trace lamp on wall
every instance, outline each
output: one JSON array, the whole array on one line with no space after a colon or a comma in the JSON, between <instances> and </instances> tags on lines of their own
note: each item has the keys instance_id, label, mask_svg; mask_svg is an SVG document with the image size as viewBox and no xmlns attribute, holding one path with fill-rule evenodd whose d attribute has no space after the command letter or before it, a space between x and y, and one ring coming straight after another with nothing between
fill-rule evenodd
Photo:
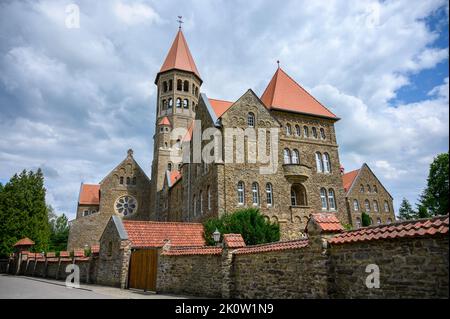
<instances>
[{"instance_id":1,"label":"lamp on wall","mask_svg":"<svg viewBox=\"0 0 450 319\"><path fill-rule=\"evenodd\" d=\"M219 232L217 228L216 229L213 233L212 236L216 245L219 245L220 237L221 237L221 233Z\"/></svg>"}]
</instances>

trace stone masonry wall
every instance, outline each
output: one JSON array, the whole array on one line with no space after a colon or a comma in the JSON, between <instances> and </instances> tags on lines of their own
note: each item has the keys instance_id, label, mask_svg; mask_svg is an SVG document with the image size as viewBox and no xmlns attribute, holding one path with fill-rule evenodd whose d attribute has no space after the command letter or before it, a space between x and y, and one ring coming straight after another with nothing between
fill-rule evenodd
<instances>
[{"instance_id":1,"label":"stone masonry wall","mask_svg":"<svg viewBox=\"0 0 450 319\"><path fill-rule=\"evenodd\" d=\"M160 255L158 259L157 291L162 293L167 292L178 294L186 294L207 297L221 297L222 278L220 272L221 266L221 256L213 255L208 255L170 256Z\"/></svg>"},{"instance_id":2,"label":"stone masonry wall","mask_svg":"<svg viewBox=\"0 0 450 319\"><path fill-rule=\"evenodd\" d=\"M357 243L332 246L329 251L330 255L330 276L335 279L330 291L330 297L337 298L448 298L449 280L449 263L449 247L448 236L436 236L436 237L388 240L379 240L368 243ZM378 265L380 272L380 288L368 289L364 283L369 274L364 271L369 263Z\"/></svg>"}]
</instances>

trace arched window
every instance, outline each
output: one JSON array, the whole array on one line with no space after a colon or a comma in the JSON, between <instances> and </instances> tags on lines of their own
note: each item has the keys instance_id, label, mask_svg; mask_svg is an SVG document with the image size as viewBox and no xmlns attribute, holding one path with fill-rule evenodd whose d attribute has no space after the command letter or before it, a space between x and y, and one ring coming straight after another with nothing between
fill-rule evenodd
<instances>
[{"instance_id":1,"label":"arched window","mask_svg":"<svg viewBox=\"0 0 450 319\"><path fill-rule=\"evenodd\" d=\"M200 198L200 214L203 214L203 193L204 192L200 191L199 200Z\"/></svg>"},{"instance_id":2,"label":"arched window","mask_svg":"<svg viewBox=\"0 0 450 319\"><path fill-rule=\"evenodd\" d=\"M295 148L292 152L292 161L291 159L292 164L298 164L300 163L299 158L299 151L296 149Z\"/></svg>"},{"instance_id":3,"label":"arched window","mask_svg":"<svg viewBox=\"0 0 450 319\"><path fill-rule=\"evenodd\" d=\"M364 185L361 184L360 187L360 193L364 193Z\"/></svg>"},{"instance_id":4,"label":"arched window","mask_svg":"<svg viewBox=\"0 0 450 319\"><path fill-rule=\"evenodd\" d=\"M325 188L321 188L320 190L320 194L322 210L326 210L328 209L327 198L327 193Z\"/></svg>"},{"instance_id":5,"label":"arched window","mask_svg":"<svg viewBox=\"0 0 450 319\"><path fill-rule=\"evenodd\" d=\"M284 164L290 164L291 162L290 150L286 148L285 148L283 152L284 158Z\"/></svg>"},{"instance_id":6,"label":"arched window","mask_svg":"<svg viewBox=\"0 0 450 319\"><path fill-rule=\"evenodd\" d=\"M179 79L177 81L177 89L178 91L182 91L182 85L183 87L182 81L183 80Z\"/></svg>"},{"instance_id":7,"label":"arched window","mask_svg":"<svg viewBox=\"0 0 450 319\"><path fill-rule=\"evenodd\" d=\"M367 187L367 192L370 193L371 193L371 187L368 183L366 187Z\"/></svg>"},{"instance_id":8,"label":"arched window","mask_svg":"<svg viewBox=\"0 0 450 319\"><path fill-rule=\"evenodd\" d=\"M381 222L381 218L378 217L377 220L377 224L380 225L381 225L382 221Z\"/></svg>"},{"instance_id":9,"label":"arched window","mask_svg":"<svg viewBox=\"0 0 450 319\"><path fill-rule=\"evenodd\" d=\"M130 177L126 177L126 184L129 185L130 183Z\"/></svg>"},{"instance_id":10,"label":"arched window","mask_svg":"<svg viewBox=\"0 0 450 319\"><path fill-rule=\"evenodd\" d=\"M353 207L354 211L358 211L359 209L359 203L355 198L353 201Z\"/></svg>"},{"instance_id":11,"label":"arched window","mask_svg":"<svg viewBox=\"0 0 450 319\"><path fill-rule=\"evenodd\" d=\"M124 178L122 175L119 179L119 182L122 186L124 182Z\"/></svg>"},{"instance_id":12,"label":"arched window","mask_svg":"<svg viewBox=\"0 0 450 319\"><path fill-rule=\"evenodd\" d=\"M370 212L370 204L369 200L365 199L367 200L364 201L365 207L366 212Z\"/></svg>"},{"instance_id":13,"label":"arched window","mask_svg":"<svg viewBox=\"0 0 450 319\"><path fill-rule=\"evenodd\" d=\"M195 89L195 95L197 98L199 94L199 90L197 86Z\"/></svg>"},{"instance_id":14,"label":"arched window","mask_svg":"<svg viewBox=\"0 0 450 319\"><path fill-rule=\"evenodd\" d=\"M168 85L168 91L172 91L173 87L173 81L171 80L169 80Z\"/></svg>"},{"instance_id":15,"label":"arched window","mask_svg":"<svg viewBox=\"0 0 450 319\"><path fill-rule=\"evenodd\" d=\"M193 211L195 217L197 214L197 206L196 195L193 195Z\"/></svg>"},{"instance_id":16,"label":"arched window","mask_svg":"<svg viewBox=\"0 0 450 319\"><path fill-rule=\"evenodd\" d=\"M325 132L323 128L320 128L320 133L321 139L325 140L326 138Z\"/></svg>"},{"instance_id":17,"label":"arched window","mask_svg":"<svg viewBox=\"0 0 450 319\"><path fill-rule=\"evenodd\" d=\"M356 219L356 227L359 228L361 227L361 220L358 216Z\"/></svg>"},{"instance_id":18,"label":"arched window","mask_svg":"<svg viewBox=\"0 0 450 319\"><path fill-rule=\"evenodd\" d=\"M168 85L166 81L164 81L163 84L163 92L167 92L168 90Z\"/></svg>"},{"instance_id":19,"label":"arched window","mask_svg":"<svg viewBox=\"0 0 450 319\"><path fill-rule=\"evenodd\" d=\"M295 125L295 135L297 136L301 136L301 130L299 125Z\"/></svg>"},{"instance_id":20,"label":"arched window","mask_svg":"<svg viewBox=\"0 0 450 319\"><path fill-rule=\"evenodd\" d=\"M390 210L390 209L389 205L387 201L385 201L384 204L384 208L385 212L389 212Z\"/></svg>"},{"instance_id":21,"label":"arched window","mask_svg":"<svg viewBox=\"0 0 450 319\"><path fill-rule=\"evenodd\" d=\"M259 205L259 187L258 183L254 182L252 185L252 199L254 207Z\"/></svg>"},{"instance_id":22,"label":"arched window","mask_svg":"<svg viewBox=\"0 0 450 319\"><path fill-rule=\"evenodd\" d=\"M247 119L247 123L249 127L255 127L255 117L254 113L250 112L249 111Z\"/></svg>"},{"instance_id":23,"label":"arched window","mask_svg":"<svg viewBox=\"0 0 450 319\"><path fill-rule=\"evenodd\" d=\"M307 198L306 191L305 187L301 184L297 183L293 183L291 187L291 205L294 206L307 206Z\"/></svg>"},{"instance_id":24,"label":"arched window","mask_svg":"<svg viewBox=\"0 0 450 319\"><path fill-rule=\"evenodd\" d=\"M183 89L186 93L187 92L189 91L189 83L186 79L184 82Z\"/></svg>"},{"instance_id":25,"label":"arched window","mask_svg":"<svg viewBox=\"0 0 450 319\"><path fill-rule=\"evenodd\" d=\"M192 83L192 94L195 95L195 85L196 84Z\"/></svg>"},{"instance_id":26,"label":"arched window","mask_svg":"<svg viewBox=\"0 0 450 319\"><path fill-rule=\"evenodd\" d=\"M167 170L170 171L172 170L172 163L169 162L167 166Z\"/></svg>"},{"instance_id":27,"label":"arched window","mask_svg":"<svg viewBox=\"0 0 450 319\"><path fill-rule=\"evenodd\" d=\"M186 109L190 108L189 107L189 103L188 99L184 99L183 102L183 107Z\"/></svg>"},{"instance_id":28,"label":"arched window","mask_svg":"<svg viewBox=\"0 0 450 319\"><path fill-rule=\"evenodd\" d=\"M304 133L304 137L307 138L309 137L309 128L306 126L303 127Z\"/></svg>"},{"instance_id":29,"label":"arched window","mask_svg":"<svg viewBox=\"0 0 450 319\"><path fill-rule=\"evenodd\" d=\"M378 212L379 210L378 203L375 199L373 202L373 208L375 212Z\"/></svg>"},{"instance_id":30,"label":"arched window","mask_svg":"<svg viewBox=\"0 0 450 319\"><path fill-rule=\"evenodd\" d=\"M373 185L373 189L374 193L378 193L378 190L376 185Z\"/></svg>"},{"instance_id":31,"label":"arched window","mask_svg":"<svg viewBox=\"0 0 450 319\"><path fill-rule=\"evenodd\" d=\"M323 156L323 162L324 172L329 173L331 172L331 169L330 158L328 153L324 153Z\"/></svg>"},{"instance_id":32,"label":"arched window","mask_svg":"<svg viewBox=\"0 0 450 319\"><path fill-rule=\"evenodd\" d=\"M168 109L171 109L173 106L173 99L171 98L169 98L168 103Z\"/></svg>"},{"instance_id":33,"label":"arched window","mask_svg":"<svg viewBox=\"0 0 450 319\"><path fill-rule=\"evenodd\" d=\"M317 131L316 127L313 127L312 130L312 134L315 139L319 138L318 137Z\"/></svg>"},{"instance_id":34,"label":"arched window","mask_svg":"<svg viewBox=\"0 0 450 319\"><path fill-rule=\"evenodd\" d=\"M136 177L133 177L132 180L132 185L136 185Z\"/></svg>"},{"instance_id":35,"label":"arched window","mask_svg":"<svg viewBox=\"0 0 450 319\"><path fill-rule=\"evenodd\" d=\"M329 206L330 210L336 210L336 206L335 195L334 190L330 188L328 191L328 198Z\"/></svg>"},{"instance_id":36,"label":"arched window","mask_svg":"<svg viewBox=\"0 0 450 319\"><path fill-rule=\"evenodd\" d=\"M208 210L211 210L211 190L209 185L207 188L207 198Z\"/></svg>"},{"instance_id":37,"label":"arched window","mask_svg":"<svg viewBox=\"0 0 450 319\"><path fill-rule=\"evenodd\" d=\"M237 185L238 205L243 205L245 200L245 189L244 182L240 181L239 181Z\"/></svg>"},{"instance_id":38,"label":"arched window","mask_svg":"<svg viewBox=\"0 0 450 319\"><path fill-rule=\"evenodd\" d=\"M167 101L164 99L162 102L162 110L166 110L167 108Z\"/></svg>"},{"instance_id":39,"label":"arched window","mask_svg":"<svg viewBox=\"0 0 450 319\"><path fill-rule=\"evenodd\" d=\"M266 186L266 202L268 206L272 206L273 204L273 188L271 183L267 183Z\"/></svg>"},{"instance_id":40,"label":"arched window","mask_svg":"<svg viewBox=\"0 0 450 319\"><path fill-rule=\"evenodd\" d=\"M178 98L176 100L176 106L177 108L181 108L181 100L182 99Z\"/></svg>"},{"instance_id":41,"label":"arched window","mask_svg":"<svg viewBox=\"0 0 450 319\"><path fill-rule=\"evenodd\" d=\"M292 134L291 126L290 124L286 124L286 135L289 136Z\"/></svg>"},{"instance_id":42,"label":"arched window","mask_svg":"<svg viewBox=\"0 0 450 319\"><path fill-rule=\"evenodd\" d=\"M317 172L323 172L324 170L324 164L323 166L322 156L320 152L316 152L315 154L316 160L316 166Z\"/></svg>"}]
</instances>

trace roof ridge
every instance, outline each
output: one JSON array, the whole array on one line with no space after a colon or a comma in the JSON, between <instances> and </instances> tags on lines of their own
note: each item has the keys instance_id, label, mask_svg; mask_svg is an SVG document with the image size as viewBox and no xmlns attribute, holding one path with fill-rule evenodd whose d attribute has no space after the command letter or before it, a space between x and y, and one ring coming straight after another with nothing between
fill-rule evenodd
<instances>
[{"instance_id":1,"label":"roof ridge","mask_svg":"<svg viewBox=\"0 0 450 319\"><path fill-rule=\"evenodd\" d=\"M142 220L123 220L123 222L130 223L152 223L157 224L155 223L166 224L173 224L190 225L199 225L203 226L204 225L200 223L190 222L168 222L160 221Z\"/></svg>"}]
</instances>

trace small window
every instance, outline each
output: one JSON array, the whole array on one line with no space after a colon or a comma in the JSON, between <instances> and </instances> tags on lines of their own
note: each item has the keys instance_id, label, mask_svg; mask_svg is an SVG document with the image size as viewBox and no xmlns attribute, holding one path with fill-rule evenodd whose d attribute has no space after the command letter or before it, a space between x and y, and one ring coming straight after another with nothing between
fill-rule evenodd
<instances>
[{"instance_id":1,"label":"small window","mask_svg":"<svg viewBox=\"0 0 450 319\"><path fill-rule=\"evenodd\" d=\"M286 135L289 136L293 133L292 132L291 126L292 125L288 124L286 126Z\"/></svg>"},{"instance_id":2,"label":"small window","mask_svg":"<svg viewBox=\"0 0 450 319\"><path fill-rule=\"evenodd\" d=\"M391 224L392 223L392 219L390 218L387 219L387 224Z\"/></svg>"},{"instance_id":3,"label":"small window","mask_svg":"<svg viewBox=\"0 0 450 319\"><path fill-rule=\"evenodd\" d=\"M301 130L299 125L295 125L295 132L296 136L301 136Z\"/></svg>"},{"instance_id":4,"label":"small window","mask_svg":"<svg viewBox=\"0 0 450 319\"><path fill-rule=\"evenodd\" d=\"M250 112L251 113L248 113L247 123L249 127L255 127L255 117L254 113Z\"/></svg>"},{"instance_id":5,"label":"small window","mask_svg":"<svg viewBox=\"0 0 450 319\"><path fill-rule=\"evenodd\" d=\"M130 183L130 177L127 177L126 180L126 184L129 185Z\"/></svg>"},{"instance_id":6,"label":"small window","mask_svg":"<svg viewBox=\"0 0 450 319\"><path fill-rule=\"evenodd\" d=\"M378 190L376 185L373 185L373 189L374 193L378 193Z\"/></svg>"},{"instance_id":7,"label":"small window","mask_svg":"<svg viewBox=\"0 0 450 319\"><path fill-rule=\"evenodd\" d=\"M283 152L284 158L284 164L291 164L291 160L290 151L289 149L285 148Z\"/></svg>"},{"instance_id":8,"label":"small window","mask_svg":"<svg viewBox=\"0 0 450 319\"><path fill-rule=\"evenodd\" d=\"M169 162L167 165L167 170L170 171L172 170L172 163Z\"/></svg>"},{"instance_id":9,"label":"small window","mask_svg":"<svg viewBox=\"0 0 450 319\"><path fill-rule=\"evenodd\" d=\"M189 91L189 83L186 79L184 82L183 89L186 93L187 92Z\"/></svg>"},{"instance_id":10,"label":"small window","mask_svg":"<svg viewBox=\"0 0 450 319\"><path fill-rule=\"evenodd\" d=\"M359 209L359 203L355 198L353 201L353 205L354 211L358 211Z\"/></svg>"},{"instance_id":11,"label":"small window","mask_svg":"<svg viewBox=\"0 0 450 319\"><path fill-rule=\"evenodd\" d=\"M319 138L318 137L318 135L316 127L313 127L312 130L312 134L315 139Z\"/></svg>"},{"instance_id":12,"label":"small window","mask_svg":"<svg viewBox=\"0 0 450 319\"><path fill-rule=\"evenodd\" d=\"M378 217L377 220L377 224L380 225L381 225L382 221L381 222L381 218Z\"/></svg>"},{"instance_id":13,"label":"small window","mask_svg":"<svg viewBox=\"0 0 450 319\"><path fill-rule=\"evenodd\" d=\"M304 133L304 137L307 138L309 137L309 128L306 126L303 127Z\"/></svg>"},{"instance_id":14,"label":"small window","mask_svg":"<svg viewBox=\"0 0 450 319\"><path fill-rule=\"evenodd\" d=\"M168 91L172 91L173 89L173 81L171 80L169 80L168 85Z\"/></svg>"},{"instance_id":15,"label":"small window","mask_svg":"<svg viewBox=\"0 0 450 319\"><path fill-rule=\"evenodd\" d=\"M266 186L266 202L268 206L272 206L273 204L273 188L271 183L267 183Z\"/></svg>"},{"instance_id":16,"label":"small window","mask_svg":"<svg viewBox=\"0 0 450 319\"><path fill-rule=\"evenodd\" d=\"M176 106L177 108L181 108L181 100L182 99L178 98L176 100Z\"/></svg>"},{"instance_id":17,"label":"small window","mask_svg":"<svg viewBox=\"0 0 450 319\"><path fill-rule=\"evenodd\" d=\"M162 105L161 109L164 110L168 109L167 108L167 102L164 98L162 101Z\"/></svg>"},{"instance_id":18,"label":"small window","mask_svg":"<svg viewBox=\"0 0 450 319\"><path fill-rule=\"evenodd\" d=\"M133 177L132 180L132 184L135 185L136 185L136 177Z\"/></svg>"},{"instance_id":19,"label":"small window","mask_svg":"<svg viewBox=\"0 0 450 319\"><path fill-rule=\"evenodd\" d=\"M292 153L292 164L298 164L300 163L299 158L299 151L295 149L294 149Z\"/></svg>"},{"instance_id":20,"label":"small window","mask_svg":"<svg viewBox=\"0 0 450 319\"><path fill-rule=\"evenodd\" d=\"M243 206L245 198L244 197L244 183L241 181L239 181L237 186L238 204Z\"/></svg>"},{"instance_id":21,"label":"small window","mask_svg":"<svg viewBox=\"0 0 450 319\"><path fill-rule=\"evenodd\" d=\"M190 108L189 107L189 103L188 99L184 99L183 102L183 107L186 109Z\"/></svg>"},{"instance_id":22,"label":"small window","mask_svg":"<svg viewBox=\"0 0 450 319\"><path fill-rule=\"evenodd\" d=\"M367 185L367 192L370 193L371 193L371 187L368 183Z\"/></svg>"},{"instance_id":23,"label":"small window","mask_svg":"<svg viewBox=\"0 0 450 319\"><path fill-rule=\"evenodd\" d=\"M323 164L324 172L326 173L330 173L331 171L330 158L328 153L324 153L323 156Z\"/></svg>"},{"instance_id":24,"label":"small window","mask_svg":"<svg viewBox=\"0 0 450 319\"><path fill-rule=\"evenodd\" d=\"M195 96L198 97L199 95L199 90L197 86L195 89Z\"/></svg>"},{"instance_id":25,"label":"small window","mask_svg":"<svg viewBox=\"0 0 450 319\"><path fill-rule=\"evenodd\" d=\"M92 211L91 209L91 214L93 214L97 213L97 210L93 209Z\"/></svg>"},{"instance_id":26,"label":"small window","mask_svg":"<svg viewBox=\"0 0 450 319\"><path fill-rule=\"evenodd\" d=\"M360 187L360 193L364 193L364 185L361 184Z\"/></svg>"},{"instance_id":27,"label":"small window","mask_svg":"<svg viewBox=\"0 0 450 319\"><path fill-rule=\"evenodd\" d=\"M365 204L365 208L366 212L370 212L370 204L369 200L366 199L364 203Z\"/></svg>"},{"instance_id":28,"label":"small window","mask_svg":"<svg viewBox=\"0 0 450 319\"><path fill-rule=\"evenodd\" d=\"M168 109L171 109L173 106L173 99L171 98L169 98L168 103Z\"/></svg>"},{"instance_id":29,"label":"small window","mask_svg":"<svg viewBox=\"0 0 450 319\"><path fill-rule=\"evenodd\" d=\"M357 228L360 228L361 226L361 220L358 216L356 219L356 224Z\"/></svg>"},{"instance_id":30,"label":"small window","mask_svg":"<svg viewBox=\"0 0 450 319\"><path fill-rule=\"evenodd\" d=\"M322 210L327 210L328 206L327 201L327 193L325 188L321 188L320 190L320 194Z\"/></svg>"},{"instance_id":31,"label":"small window","mask_svg":"<svg viewBox=\"0 0 450 319\"><path fill-rule=\"evenodd\" d=\"M124 183L124 178L122 175L119 179L119 184L123 185Z\"/></svg>"},{"instance_id":32,"label":"small window","mask_svg":"<svg viewBox=\"0 0 450 319\"><path fill-rule=\"evenodd\" d=\"M252 197L254 207L259 205L259 187L258 183L254 182L252 185Z\"/></svg>"},{"instance_id":33,"label":"small window","mask_svg":"<svg viewBox=\"0 0 450 319\"><path fill-rule=\"evenodd\" d=\"M177 89L178 91L182 91L182 88L183 84L181 79L178 79L177 82Z\"/></svg>"},{"instance_id":34,"label":"small window","mask_svg":"<svg viewBox=\"0 0 450 319\"><path fill-rule=\"evenodd\" d=\"M390 210L390 209L389 205L387 201L385 201L384 204L384 208L385 212L389 212Z\"/></svg>"},{"instance_id":35,"label":"small window","mask_svg":"<svg viewBox=\"0 0 450 319\"><path fill-rule=\"evenodd\" d=\"M320 128L320 133L321 139L325 140L326 138L325 132L323 128Z\"/></svg>"},{"instance_id":36,"label":"small window","mask_svg":"<svg viewBox=\"0 0 450 319\"><path fill-rule=\"evenodd\" d=\"M329 189L328 192L328 199L330 210L336 210L336 207L335 194L333 189Z\"/></svg>"},{"instance_id":37,"label":"small window","mask_svg":"<svg viewBox=\"0 0 450 319\"><path fill-rule=\"evenodd\" d=\"M167 92L168 90L168 84L165 80L163 83L163 92Z\"/></svg>"},{"instance_id":38,"label":"small window","mask_svg":"<svg viewBox=\"0 0 450 319\"><path fill-rule=\"evenodd\" d=\"M297 206L297 195L293 188L291 188L291 206Z\"/></svg>"},{"instance_id":39,"label":"small window","mask_svg":"<svg viewBox=\"0 0 450 319\"><path fill-rule=\"evenodd\" d=\"M375 212L378 212L379 210L378 203L375 199L373 202L373 208Z\"/></svg>"},{"instance_id":40,"label":"small window","mask_svg":"<svg viewBox=\"0 0 450 319\"><path fill-rule=\"evenodd\" d=\"M195 95L195 85L196 84L192 83L192 94Z\"/></svg>"},{"instance_id":41,"label":"small window","mask_svg":"<svg viewBox=\"0 0 450 319\"><path fill-rule=\"evenodd\" d=\"M85 209L87 210L84 210L82 216L88 216L89 214L89 210Z\"/></svg>"},{"instance_id":42,"label":"small window","mask_svg":"<svg viewBox=\"0 0 450 319\"><path fill-rule=\"evenodd\" d=\"M320 152L316 152L315 154L316 160L316 166L317 172L323 172L324 170L324 164L322 158L322 154Z\"/></svg>"}]
</instances>

